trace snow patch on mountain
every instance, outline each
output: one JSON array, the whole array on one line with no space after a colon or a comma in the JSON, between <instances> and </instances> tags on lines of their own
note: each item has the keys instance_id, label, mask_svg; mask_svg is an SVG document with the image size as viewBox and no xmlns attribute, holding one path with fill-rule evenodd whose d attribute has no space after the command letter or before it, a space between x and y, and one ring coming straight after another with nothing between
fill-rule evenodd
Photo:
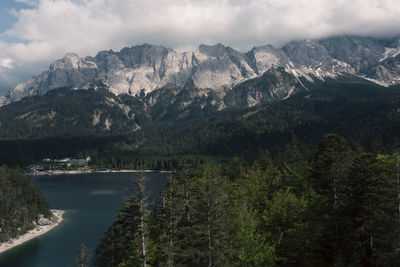
<instances>
[{"instance_id":1,"label":"snow patch on mountain","mask_svg":"<svg viewBox=\"0 0 400 267\"><path fill-rule=\"evenodd\" d=\"M382 57L379 61L380 62L381 62L389 58L393 58L397 57L400 53L400 47L392 48L385 47L385 51Z\"/></svg>"},{"instance_id":2,"label":"snow patch on mountain","mask_svg":"<svg viewBox=\"0 0 400 267\"><path fill-rule=\"evenodd\" d=\"M294 75L299 82L304 78L309 82L313 82L317 79L337 78L344 73L357 75L378 83L387 84L400 84L400 40L383 40L360 37L350 37L346 36L317 40L307 40L293 41L279 49L269 45L255 47L246 54L221 44L211 46L202 44L197 49L181 53L169 48L147 44L125 48L118 52L112 50L99 52L95 57L80 58L76 53L69 53L49 66L49 69L20 83L11 91L0 97L0 106L19 100L26 96L42 95L50 90L62 87L69 87L77 89L89 89L100 82L108 87L111 92L116 95L126 94L135 95L145 92L146 94L167 86L177 89L182 89L188 84L198 89L205 89L214 91L221 97L237 85L250 79L260 77L269 70L280 67L288 73ZM149 104L153 105L158 102L155 96ZM279 87L271 89L283 90ZM285 91L285 98L289 94Z\"/></svg>"}]
</instances>

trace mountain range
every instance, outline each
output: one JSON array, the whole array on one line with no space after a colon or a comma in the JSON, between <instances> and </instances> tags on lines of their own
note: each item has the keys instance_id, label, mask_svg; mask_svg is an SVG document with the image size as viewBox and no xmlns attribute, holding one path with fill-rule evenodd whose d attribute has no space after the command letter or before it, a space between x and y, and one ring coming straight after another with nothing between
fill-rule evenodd
<instances>
[{"instance_id":1,"label":"mountain range","mask_svg":"<svg viewBox=\"0 0 400 267\"><path fill-rule=\"evenodd\" d=\"M327 77L336 77L344 73L355 75L368 79L386 86L400 83L400 38L378 39L363 37L335 37L330 39L293 41L279 49L269 45L256 47L245 53L236 50L221 44L210 46L202 44L196 50L181 53L169 48L146 44L123 49L118 52L110 51L101 51L94 57L81 58L74 53L69 53L50 65L49 69L19 84L15 88L0 99L0 105L4 105L21 99L26 96L43 95L50 90L62 87L69 87L77 89L87 89L92 84L102 83L107 86L109 91L116 95L126 94L134 96L143 92L147 94L167 86L179 91L189 84L202 91L200 94L205 95L210 89L218 95L220 100L215 103L219 109L223 109L227 103L221 100L236 86L246 81L260 77L268 71L279 69L294 77L293 82L281 80L279 75L276 83L269 86L266 98L280 98L289 97L294 91L305 89L299 78L304 78L311 82L316 79L323 80ZM247 96L247 104L251 106L256 104L260 97L249 92Z\"/></svg>"},{"instance_id":2,"label":"mountain range","mask_svg":"<svg viewBox=\"0 0 400 267\"><path fill-rule=\"evenodd\" d=\"M55 136L98 135L119 135L129 134L155 123L180 121L190 119L207 118L214 114L230 110L258 109L275 102L284 101L302 92L303 97L311 97L306 93L324 88L348 87L353 84L362 84L382 91L386 87L393 88L400 83L400 38L380 39L344 36L318 40L308 40L294 41L278 49L270 45L256 47L245 53L220 44L212 46L202 45L192 51L181 53L165 47L146 44L123 49L118 52L110 51L101 51L94 57L82 58L72 52L51 64L48 70L21 83L0 99L0 138L38 138Z\"/></svg>"}]
</instances>

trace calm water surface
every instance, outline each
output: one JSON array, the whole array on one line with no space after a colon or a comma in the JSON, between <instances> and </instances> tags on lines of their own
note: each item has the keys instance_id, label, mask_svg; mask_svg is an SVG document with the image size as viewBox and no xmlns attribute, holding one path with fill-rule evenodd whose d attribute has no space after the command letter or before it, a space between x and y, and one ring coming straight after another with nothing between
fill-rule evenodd
<instances>
[{"instance_id":1,"label":"calm water surface","mask_svg":"<svg viewBox=\"0 0 400 267\"><path fill-rule=\"evenodd\" d=\"M48 199L52 208L65 210L64 220L62 224L48 233L0 255L0 267L52 267L75 266L73 257L82 242L89 248L91 254L90 265L91 267L96 246L100 241L104 231L110 226L124 198L130 194L135 187L133 183L134 173L102 173L98 174L63 175L55 176L44 176L32 177ZM145 173L148 179L147 188L155 198L162 188L168 174L162 173Z\"/></svg>"}]
</instances>

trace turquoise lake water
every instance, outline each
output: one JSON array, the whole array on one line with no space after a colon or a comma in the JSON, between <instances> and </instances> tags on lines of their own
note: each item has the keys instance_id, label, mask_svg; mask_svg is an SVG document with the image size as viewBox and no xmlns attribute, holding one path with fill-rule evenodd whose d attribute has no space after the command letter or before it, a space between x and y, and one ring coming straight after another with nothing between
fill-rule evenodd
<instances>
[{"instance_id":1,"label":"turquoise lake water","mask_svg":"<svg viewBox=\"0 0 400 267\"><path fill-rule=\"evenodd\" d=\"M62 224L48 233L0 255L0 267L54 267L75 266L73 257L82 242L89 248L91 256L90 263L91 267L96 246L100 241L104 231L110 226L125 197L131 194L135 188L133 180L135 173L97 173L95 174L63 175L53 176L37 176L32 178L37 184L48 199L53 209L61 209L66 211ZM144 175L148 178L147 189L155 199L165 183L168 174L162 173L147 173Z\"/></svg>"}]
</instances>

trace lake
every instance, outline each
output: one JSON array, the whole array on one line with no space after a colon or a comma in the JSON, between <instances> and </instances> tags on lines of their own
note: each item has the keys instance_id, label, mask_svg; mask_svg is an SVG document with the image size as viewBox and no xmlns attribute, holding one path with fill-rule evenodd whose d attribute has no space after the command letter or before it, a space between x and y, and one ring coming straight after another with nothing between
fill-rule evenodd
<instances>
[{"instance_id":1,"label":"lake","mask_svg":"<svg viewBox=\"0 0 400 267\"><path fill-rule=\"evenodd\" d=\"M62 224L48 233L0 255L0 266L5 267L53 267L74 266L74 254L82 243L88 247L91 255L90 262L91 267L95 249L99 243L104 231L110 226L124 199L133 192L135 187L134 182L135 173L95 173L91 174L60 175L54 176L36 176L32 178L40 188L49 201L52 209L61 209L66 211ZM147 189L155 198L161 190L166 181L167 173L144 173L148 180Z\"/></svg>"}]
</instances>

